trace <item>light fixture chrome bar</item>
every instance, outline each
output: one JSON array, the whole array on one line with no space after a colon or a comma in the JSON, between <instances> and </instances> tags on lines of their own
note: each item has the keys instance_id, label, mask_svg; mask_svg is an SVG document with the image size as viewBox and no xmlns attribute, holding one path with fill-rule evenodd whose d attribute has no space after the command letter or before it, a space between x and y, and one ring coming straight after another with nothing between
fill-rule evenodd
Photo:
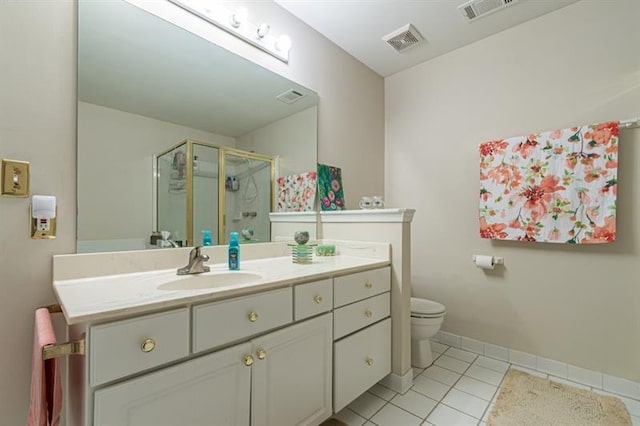
<instances>
[{"instance_id":1,"label":"light fixture chrome bar","mask_svg":"<svg viewBox=\"0 0 640 426\"><path fill-rule=\"evenodd\" d=\"M286 63L289 61L290 40L287 35L283 35L278 38L272 35L268 31L265 35L264 24L257 26L247 21L245 16L240 16L220 5L210 4L213 2L206 2L195 0L166 0L172 3L225 31L235 36L269 54Z\"/></svg>"}]
</instances>

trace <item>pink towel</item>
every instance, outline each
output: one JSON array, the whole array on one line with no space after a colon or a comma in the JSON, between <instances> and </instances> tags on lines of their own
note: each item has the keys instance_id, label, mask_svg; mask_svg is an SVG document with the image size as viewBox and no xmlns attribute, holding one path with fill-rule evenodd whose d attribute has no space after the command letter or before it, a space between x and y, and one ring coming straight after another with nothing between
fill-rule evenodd
<instances>
[{"instance_id":1,"label":"pink towel","mask_svg":"<svg viewBox=\"0 0 640 426\"><path fill-rule=\"evenodd\" d=\"M57 343L49 312L45 307L35 311L34 343L33 349L30 405L27 422L27 426L59 426L62 403L62 392L57 359L44 360L42 354L43 346Z\"/></svg>"}]
</instances>

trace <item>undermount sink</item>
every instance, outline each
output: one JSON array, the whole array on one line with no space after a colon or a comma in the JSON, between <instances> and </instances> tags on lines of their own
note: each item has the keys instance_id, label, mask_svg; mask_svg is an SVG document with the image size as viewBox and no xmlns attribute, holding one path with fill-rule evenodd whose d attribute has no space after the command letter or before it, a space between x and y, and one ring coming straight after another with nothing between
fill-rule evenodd
<instances>
[{"instance_id":1,"label":"undermount sink","mask_svg":"<svg viewBox=\"0 0 640 426\"><path fill-rule=\"evenodd\" d=\"M194 275L178 276L170 282L165 283L158 286L158 290L198 290L224 286L228 286L246 284L260 280L262 276L255 273L240 271L224 271L220 272L213 272Z\"/></svg>"}]
</instances>

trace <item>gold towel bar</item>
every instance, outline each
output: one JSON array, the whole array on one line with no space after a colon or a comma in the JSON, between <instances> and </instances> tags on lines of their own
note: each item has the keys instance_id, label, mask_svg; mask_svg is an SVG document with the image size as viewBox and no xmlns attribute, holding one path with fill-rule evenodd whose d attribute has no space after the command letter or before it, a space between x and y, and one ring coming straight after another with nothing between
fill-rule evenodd
<instances>
[{"instance_id":1,"label":"gold towel bar","mask_svg":"<svg viewBox=\"0 0 640 426\"><path fill-rule=\"evenodd\" d=\"M42 355L44 360L69 355L85 355L85 340L84 335L80 340L58 344L52 344L44 346L42 350ZM44 307L51 313L62 313L61 305L55 304Z\"/></svg>"}]
</instances>

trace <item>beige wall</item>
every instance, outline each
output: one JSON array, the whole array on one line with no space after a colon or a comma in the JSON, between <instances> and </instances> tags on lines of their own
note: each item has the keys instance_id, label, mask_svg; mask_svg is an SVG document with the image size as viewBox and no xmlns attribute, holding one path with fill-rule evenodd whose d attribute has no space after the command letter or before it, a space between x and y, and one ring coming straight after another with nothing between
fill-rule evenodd
<instances>
[{"instance_id":1,"label":"beige wall","mask_svg":"<svg viewBox=\"0 0 640 426\"><path fill-rule=\"evenodd\" d=\"M77 236L79 240L149 239L152 230L153 204L152 154L161 152L187 139L234 147L236 143L233 138L157 120L80 101L78 105L78 174L80 178L77 195L79 208ZM107 217L105 211L111 212Z\"/></svg>"},{"instance_id":2,"label":"beige wall","mask_svg":"<svg viewBox=\"0 0 640 426\"><path fill-rule=\"evenodd\" d=\"M284 176L316 170L316 162L317 138L315 133L309 130L317 127L318 108L314 106L302 111L267 125L237 138L237 147L241 149L279 157L278 163L279 169L279 176Z\"/></svg>"},{"instance_id":3,"label":"beige wall","mask_svg":"<svg viewBox=\"0 0 640 426\"><path fill-rule=\"evenodd\" d=\"M640 214L640 129L621 131L618 206L618 241L609 245L585 246L482 241L478 235L479 160L477 146L482 141L587 123L640 116L640 26L640 3L636 0L605 2L585 0L417 66L386 79L386 195L390 205L417 208L413 224L413 293L444 303L447 309L443 330L640 382ZM505 256L505 269L486 273L474 267L470 257L475 253Z\"/></svg>"},{"instance_id":4,"label":"beige wall","mask_svg":"<svg viewBox=\"0 0 640 426\"><path fill-rule=\"evenodd\" d=\"M2 2L0 7L0 157L30 161L32 169L31 194L49 194L58 196L58 239L51 241L32 241L27 237L29 200L0 197L0 333L6 348L0 358L0 423L10 425L24 424L26 417L34 308L55 301L51 289L52 254L75 252L76 159L76 63L75 52L76 18L75 3L66 1L36 2ZM383 79L271 2L249 2L247 7L256 20L269 20L275 28L286 28L294 43L290 64L286 65L226 35L219 36L233 51L239 51L266 66L317 91L320 95L319 118L319 160L343 167L347 201L352 207L363 194L381 193L383 187L384 101ZM367 164L360 161L360 153L367 151Z\"/></svg>"}]
</instances>

